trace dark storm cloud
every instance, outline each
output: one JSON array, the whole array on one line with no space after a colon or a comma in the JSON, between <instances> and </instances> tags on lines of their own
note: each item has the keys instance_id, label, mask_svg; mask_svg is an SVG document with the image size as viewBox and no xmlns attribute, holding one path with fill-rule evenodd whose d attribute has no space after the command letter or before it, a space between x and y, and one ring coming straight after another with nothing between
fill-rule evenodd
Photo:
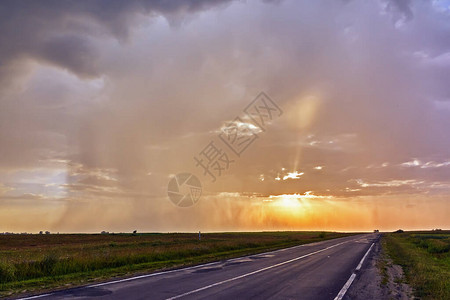
<instances>
[{"instance_id":1,"label":"dark storm cloud","mask_svg":"<svg viewBox=\"0 0 450 300\"><path fill-rule=\"evenodd\" d=\"M411 7L411 0L389 0L391 1L386 1L386 7L387 11L393 13L393 17L397 19L402 18L406 19L405 20L405 21L409 20L413 18L413 13Z\"/></svg>"},{"instance_id":2,"label":"dark storm cloud","mask_svg":"<svg viewBox=\"0 0 450 300\"><path fill-rule=\"evenodd\" d=\"M103 0L85 1L60 1L56 0L32 1L7 1L0 2L0 68L3 69L16 60L28 58L44 61L69 70L83 77L97 76L101 71L96 64L96 62L102 51L95 43L94 39L106 34L114 37L122 41L127 39L130 27L139 15L163 16L175 22L185 16L229 2L229 0L197 0L185 1L181 0L137 1ZM0 72L0 76L6 76L5 72Z\"/></svg>"},{"instance_id":3,"label":"dark storm cloud","mask_svg":"<svg viewBox=\"0 0 450 300\"><path fill-rule=\"evenodd\" d=\"M81 78L91 79L102 75L106 67L98 61L108 52L103 42L113 39L123 44L127 42L132 26L139 22L139 17L165 17L170 23L179 23L185 18L197 13L230 2L225 0L211 1L196 0L190 1L50 1L1 1L0 6L0 142L0 165L10 167L28 165L52 148L53 154L66 152L66 137L75 135L80 121L73 118L84 108L68 108L70 94L81 96L70 87L51 76L34 87L27 86L27 90L34 90L31 94L16 96L17 89L24 92L21 79L30 73L32 63L55 66L68 71ZM52 110L48 105L50 100L60 107ZM101 108L89 108L94 111ZM68 127L72 132L68 134ZM55 145L55 136L58 140Z\"/></svg>"}]
</instances>

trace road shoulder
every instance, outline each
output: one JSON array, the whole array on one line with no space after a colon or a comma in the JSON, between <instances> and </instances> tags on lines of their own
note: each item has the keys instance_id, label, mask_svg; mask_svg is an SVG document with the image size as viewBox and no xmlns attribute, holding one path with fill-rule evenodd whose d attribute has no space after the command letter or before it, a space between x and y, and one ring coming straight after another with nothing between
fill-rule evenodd
<instances>
[{"instance_id":1,"label":"road shoulder","mask_svg":"<svg viewBox=\"0 0 450 300\"><path fill-rule=\"evenodd\" d=\"M377 241L363 266L357 275L355 281L349 289L344 299L414 299L412 295L412 290L404 281L403 271L401 267L393 264L381 246L380 241Z\"/></svg>"}]
</instances>

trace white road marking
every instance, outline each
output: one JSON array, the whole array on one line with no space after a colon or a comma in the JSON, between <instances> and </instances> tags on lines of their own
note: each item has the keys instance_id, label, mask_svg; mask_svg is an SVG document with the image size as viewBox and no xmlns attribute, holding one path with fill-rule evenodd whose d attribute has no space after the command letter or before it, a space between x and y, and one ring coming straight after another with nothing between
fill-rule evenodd
<instances>
[{"instance_id":1,"label":"white road marking","mask_svg":"<svg viewBox=\"0 0 450 300\"><path fill-rule=\"evenodd\" d=\"M177 272L193 269L201 268L212 265L221 264L228 262L232 262L237 260L241 260L247 258L251 256L255 256L255 254L250 255L229 259L223 262L221 261L217 261L209 263L188 267L166 271L142 275L123 279L112 281L86 286L86 288L92 287L96 287L119 283L139 279L150 277ZM305 246L305 245L299 245L281 249L275 250L268 252L257 254L258 255L268 254L273 253L280 252L285 250L292 249ZM24 300L28 298L24 298Z\"/></svg>"},{"instance_id":2,"label":"white road marking","mask_svg":"<svg viewBox=\"0 0 450 300\"><path fill-rule=\"evenodd\" d=\"M344 296L354 280L356 276L356 274L354 271L347 281L338 294L334 299L335 300L339 300L343 299ZM374 245L374 243L372 243L372 244L367 251L359 263L355 270L355 271L359 271L361 268L364 261L368 255Z\"/></svg>"},{"instance_id":3,"label":"white road marking","mask_svg":"<svg viewBox=\"0 0 450 300\"><path fill-rule=\"evenodd\" d=\"M104 286L114 284L146 278L151 277L188 270L200 268L207 266L218 264L223 264L222 260L208 263L184 268L165 271L154 273L136 276L118 280L89 285L81 288L90 288ZM251 256L272 254L273 253L282 252L287 250L313 245L321 242L314 242L316 243L304 244L280 249L262 253L258 254L253 254L245 256L227 260L225 262L230 262L234 260L246 258ZM52 293L38 295L27 297L17 299L19 300L28 300L46 297L53 295L58 292L52 292ZM355 241L355 239L349 241L343 242L318 251L320 252L325 250L348 242ZM304 256L305 257L314 254L314 252ZM327 241L332 241L330 240L324 240Z\"/></svg>"},{"instance_id":4,"label":"white road marking","mask_svg":"<svg viewBox=\"0 0 450 300\"><path fill-rule=\"evenodd\" d=\"M195 266L178 269L171 270L148 274L132 277L118 280L95 284L87 286L88 287L98 287L113 284L134 280L151 277L166 274L177 272L184 270L187 270L199 268L216 264L220 263L218 262L213 262L209 263Z\"/></svg>"},{"instance_id":5,"label":"white road marking","mask_svg":"<svg viewBox=\"0 0 450 300\"><path fill-rule=\"evenodd\" d=\"M361 260L356 268L356 271L359 271L361 268L364 261L368 255L374 245L374 243L372 243L372 244L368 250L365 254L363 258Z\"/></svg>"},{"instance_id":6,"label":"white road marking","mask_svg":"<svg viewBox=\"0 0 450 300\"><path fill-rule=\"evenodd\" d=\"M220 261L217 261L204 264L188 267L166 271L142 275L118 280L105 282L86 286L80 288L87 288L98 287L113 284L125 282L140 279L161 275L177 272L193 269L201 268L212 265L216 264L220 264L224 263ZM245 256L227 260L224 262L230 262L241 259L250 257L250 256L270 254L280 252L291 249L294 249L299 247L303 247L311 244L301 244L303 245L298 245L286 248L271 251L258 254L253 254ZM19 300L28 300L46 297L56 293L49 293L47 294L38 295L22 298L17 299Z\"/></svg>"},{"instance_id":7,"label":"white road marking","mask_svg":"<svg viewBox=\"0 0 450 300\"><path fill-rule=\"evenodd\" d=\"M356 276L355 272L354 274L353 272L352 274L343 287L338 294L334 299L335 300L341 300L344 296L348 289L350 287Z\"/></svg>"},{"instance_id":8,"label":"white road marking","mask_svg":"<svg viewBox=\"0 0 450 300\"><path fill-rule=\"evenodd\" d=\"M199 292L216 286L233 281L250 276L267 270L283 265L302 259L310 256L327 250L346 243L351 241L346 241L315 251L295 258L260 269L251 272L238 276L225 280L208 285L188 292L166 299L167 300L173 300ZM350 240L353 241L355 240Z\"/></svg>"},{"instance_id":9,"label":"white road marking","mask_svg":"<svg viewBox=\"0 0 450 300\"><path fill-rule=\"evenodd\" d=\"M90 288L103 286L113 284L135 280L150 277L177 272L179 271L192 269L199 268L211 265L221 263L219 262L210 262L212 263L208 263L185 268L159 272L132 277L118 280L95 284L90 285L83 287L79 287L82 288ZM51 293L33 296L22 298L17 299L19 300L28 300L45 297L50 296L56 293L56 292L52 293Z\"/></svg>"},{"instance_id":10,"label":"white road marking","mask_svg":"<svg viewBox=\"0 0 450 300\"><path fill-rule=\"evenodd\" d=\"M20 298L17 300L30 299L35 299L49 296L52 294L43 294L41 295L32 296L24 298Z\"/></svg>"}]
</instances>

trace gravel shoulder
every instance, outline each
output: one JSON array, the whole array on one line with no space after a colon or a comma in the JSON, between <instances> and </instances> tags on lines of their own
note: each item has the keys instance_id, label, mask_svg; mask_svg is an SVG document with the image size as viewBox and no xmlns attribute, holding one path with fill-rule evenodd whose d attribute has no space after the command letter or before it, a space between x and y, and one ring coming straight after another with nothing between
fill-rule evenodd
<instances>
[{"instance_id":1,"label":"gravel shoulder","mask_svg":"<svg viewBox=\"0 0 450 300\"><path fill-rule=\"evenodd\" d=\"M405 283L402 269L399 265L394 265L381 246L379 240L374 246L371 252L352 285L347 292L344 299L399 299L403 300L410 299L414 299L411 287Z\"/></svg>"}]
</instances>

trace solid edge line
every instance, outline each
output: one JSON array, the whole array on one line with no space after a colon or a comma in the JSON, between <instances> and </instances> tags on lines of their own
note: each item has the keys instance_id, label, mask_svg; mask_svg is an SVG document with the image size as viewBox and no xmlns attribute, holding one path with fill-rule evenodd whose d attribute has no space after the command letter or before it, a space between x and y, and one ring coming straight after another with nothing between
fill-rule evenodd
<instances>
[{"instance_id":1,"label":"solid edge line","mask_svg":"<svg viewBox=\"0 0 450 300\"><path fill-rule=\"evenodd\" d=\"M292 249L308 246L317 243L331 241L341 239L340 237L335 239L325 240L323 241L304 244L273 250L272 251L255 254L252 254L223 261L216 261L208 263L198 265L159 272L141 275L113 281L109 281L101 283L84 286L78 287L74 287L82 289L87 288L97 287L124 282L140 279L161 275L166 274L177 272L185 270L189 270L222 263L234 260L246 258L253 256L261 255L265 255L273 253L280 252ZM55 291L55 292L44 294L27 297L21 298L16 299L18 300L28 300L46 297L55 294L61 291ZM353 239L352 241L357 239Z\"/></svg>"},{"instance_id":2,"label":"solid edge line","mask_svg":"<svg viewBox=\"0 0 450 300\"><path fill-rule=\"evenodd\" d=\"M122 279L84 286L78 288L88 288L97 287L114 284L146 278L166 274L177 272L185 270L189 270L217 264L223 263L223 261L216 261L212 262L188 267L181 268L165 271L153 273L136 276ZM224 262L240 259L247 258L251 256L264 255L279 252L304 246L310 244L304 244L300 245L292 246L291 247L274 250L257 254L253 254L235 258L227 260ZM54 294L58 292L57 290L56 292L38 295L22 298L18 298L18 300L28 300L46 297Z\"/></svg>"},{"instance_id":3,"label":"solid edge line","mask_svg":"<svg viewBox=\"0 0 450 300\"><path fill-rule=\"evenodd\" d=\"M262 272L273 268L293 262L310 256L327 250L341 245L349 242L353 241L354 240L347 241L336 244L316 251L291 259L283 262L254 271L238 276L225 280L208 285L191 291L168 298L165 300L172 300L176 299L196 293L216 286L243 278Z\"/></svg>"},{"instance_id":4,"label":"solid edge line","mask_svg":"<svg viewBox=\"0 0 450 300\"><path fill-rule=\"evenodd\" d=\"M338 294L334 299L335 300L342 300L347 291L353 282L356 276L356 274L354 271L342 288ZM372 243L372 244L367 251L359 263L355 270L355 271L359 271L361 268L364 261L368 255L374 245L374 243Z\"/></svg>"},{"instance_id":5,"label":"solid edge line","mask_svg":"<svg viewBox=\"0 0 450 300\"><path fill-rule=\"evenodd\" d=\"M356 266L356 271L359 271L361 268L364 261L368 255L374 245L374 243L372 243L372 244L364 256L361 260L357 267Z\"/></svg>"},{"instance_id":6,"label":"solid edge line","mask_svg":"<svg viewBox=\"0 0 450 300\"><path fill-rule=\"evenodd\" d=\"M304 244L300 245L292 246L291 247L274 250L267 252L256 254L252 254L240 257L230 259L223 261L216 261L208 263L187 267L181 268L165 271L153 273L122 279L118 280L105 282L86 286L86 288L103 286L113 284L130 281L145 278L166 274L177 272L185 270L189 270L222 263L236 260L251 257L251 256L266 255L268 254L295 248L302 247L309 244ZM26 299L21 299L24 300Z\"/></svg>"},{"instance_id":7,"label":"solid edge line","mask_svg":"<svg viewBox=\"0 0 450 300\"><path fill-rule=\"evenodd\" d=\"M35 299L45 297L52 295L51 293L49 294L44 294L33 296L28 297L24 298L19 298L18 300L33 299Z\"/></svg>"}]
</instances>

